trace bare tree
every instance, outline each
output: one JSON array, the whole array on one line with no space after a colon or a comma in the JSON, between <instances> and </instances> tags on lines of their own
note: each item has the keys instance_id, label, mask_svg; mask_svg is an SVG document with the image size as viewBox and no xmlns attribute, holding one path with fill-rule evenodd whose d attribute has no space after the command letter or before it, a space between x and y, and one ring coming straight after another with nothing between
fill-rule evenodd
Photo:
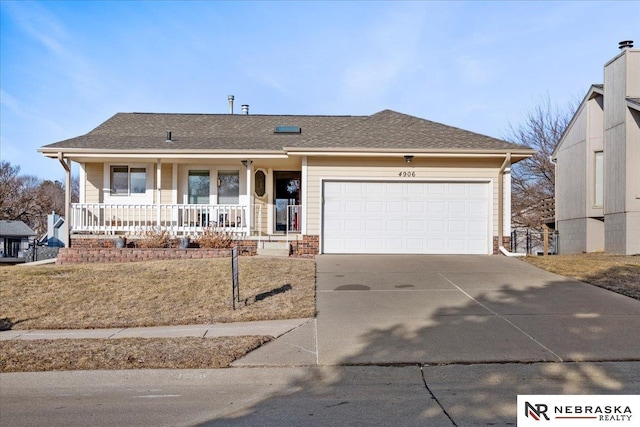
<instances>
[{"instance_id":1,"label":"bare tree","mask_svg":"<svg viewBox=\"0 0 640 427\"><path fill-rule=\"evenodd\" d=\"M12 166L9 162L3 161L0 164L0 219L9 220L19 220L24 222L40 235L47 230L47 215L53 212L64 213L65 195L64 184L59 181L41 180L35 176L19 175L20 166ZM72 203L78 200L79 184L77 177L72 177L71 188Z\"/></svg>"},{"instance_id":2,"label":"bare tree","mask_svg":"<svg viewBox=\"0 0 640 427\"><path fill-rule=\"evenodd\" d=\"M534 149L536 153L530 158L515 164L512 169L512 208L514 225L537 228L541 226L552 208L555 186L555 169L550 159L551 154L560 140L573 115L576 106L574 101L564 109L552 104L548 94L524 119L520 124L514 125L510 124L508 133L505 140Z\"/></svg>"}]
</instances>

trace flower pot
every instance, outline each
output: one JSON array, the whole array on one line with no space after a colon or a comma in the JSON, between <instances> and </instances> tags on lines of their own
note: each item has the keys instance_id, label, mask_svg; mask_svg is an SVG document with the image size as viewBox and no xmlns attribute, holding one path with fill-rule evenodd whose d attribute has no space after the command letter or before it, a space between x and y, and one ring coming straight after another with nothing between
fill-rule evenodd
<instances>
[{"instance_id":1,"label":"flower pot","mask_svg":"<svg viewBox=\"0 0 640 427\"><path fill-rule=\"evenodd\" d=\"M117 248L125 248L126 246L126 239L122 237L118 237L114 239L116 249Z\"/></svg>"},{"instance_id":2,"label":"flower pot","mask_svg":"<svg viewBox=\"0 0 640 427\"><path fill-rule=\"evenodd\" d=\"M190 238L185 237L183 238L179 238L179 248L181 249L185 249L189 247L190 243Z\"/></svg>"}]
</instances>

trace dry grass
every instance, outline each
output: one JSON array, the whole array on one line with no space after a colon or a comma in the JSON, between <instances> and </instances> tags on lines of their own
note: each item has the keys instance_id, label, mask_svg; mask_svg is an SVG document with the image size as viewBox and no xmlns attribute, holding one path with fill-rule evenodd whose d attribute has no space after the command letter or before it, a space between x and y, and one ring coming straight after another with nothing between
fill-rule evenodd
<instances>
[{"instance_id":1,"label":"dry grass","mask_svg":"<svg viewBox=\"0 0 640 427\"><path fill-rule=\"evenodd\" d=\"M270 340L270 337L250 336L241 337L197 338L144 339L140 338L100 339L21 340L0 341L0 372L18 372L41 371L113 369L203 369L228 367L233 361Z\"/></svg>"},{"instance_id":2,"label":"dry grass","mask_svg":"<svg viewBox=\"0 0 640 427\"><path fill-rule=\"evenodd\" d=\"M0 267L0 323L3 319L12 329L59 329L124 327L192 324L311 317L315 316L315 264L313 260L248 257L240 257L239 262L241 298L247 299L248 305L241 304L238 310L232 311L231 292L231 263L230 258L194 260L180 260L111 264L83 264L66 266ZM290 290L256 301L255 297L288 284L292 286Z\"/></svg>"},{"instance_id":3,"label":"dry grass","mask_svg":"<svg viewBox=\"0 0 640 427\"><path fill-rule=\"evenodd\" d=\"M618 293L640 300L640 256L609 255L601 253L591 253L587 254L564 255L541 257L526 257L526 261L542 269L611 290Z\"/></svg>"}]
</instances>

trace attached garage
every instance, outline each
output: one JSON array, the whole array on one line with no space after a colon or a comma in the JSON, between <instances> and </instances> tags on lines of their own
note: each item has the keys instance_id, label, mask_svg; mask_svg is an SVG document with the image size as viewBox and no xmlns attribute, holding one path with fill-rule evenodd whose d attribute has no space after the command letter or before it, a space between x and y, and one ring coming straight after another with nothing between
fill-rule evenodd
<instances>
[{"instance_id":1,"label":"attached garage","mask_svg":"<svg viewBox=\"0 0 640 427\"><path fill-rule=\"evenodd\" d=\"M323 186L322 235L322 252L337 254L343 253L356 254L491 254L491 186L489 182L465 182L449 181L427 182L373 181L324 181Z\"/></svg>"}]
</instances>

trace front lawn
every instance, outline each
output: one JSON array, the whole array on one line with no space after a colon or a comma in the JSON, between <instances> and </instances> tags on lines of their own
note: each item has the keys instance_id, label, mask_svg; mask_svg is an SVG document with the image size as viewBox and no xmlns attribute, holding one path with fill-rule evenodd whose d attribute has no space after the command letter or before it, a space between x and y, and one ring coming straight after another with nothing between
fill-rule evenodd
<instances>
[{"instance_id":1,"label":"front lawn","mask_svg":"<svg viewBox=\"0 0 640 427\"><path fill-rule=\"evenodd\" d=\"M600 253L587 253L585 254L546 256L527 256L524 260L538 267L557 274L569 277L625 295L640 300L640 256L631 256L611 255Z\"/></svg>"},{"instance_id":2,"label":"front lawn","mask_svg":"<svg viewBox=\"0 0 640 427\"><path fill-rule=\"evenodd\" d=\"M58 266L20 267L10 266L0 267L0 329L60 329L153 326L313 317L315 313L315 264L314 260L251 257L239 258L240 303L237 310L232 310L231 293L231 262L229 258L215 259L158 261L116 264L85 264ZM245 336L241 337L148 339L140 338L95 339L13 340L0 341L0 372L98 369L209 368L227 368L233 361L272 339L264 336Z\"/></svg>"},{"instance_id":3,"label":"front lawn","mask_svg":"<svg viewBox=\"0 0 640 427\"><path fill-rule=\"evenodd\" d=\"M315 313L315 261L303 259L240 257L239 262L239 275L241 303L238 310L232 310L231 287L231 263L230 258L157 261L111 264L84 264L57 266L20 267L10 266L0 267L0 323L10 329L66 329L127 327L173 325L313 317Z\"/></svg>"}]
</instances>

